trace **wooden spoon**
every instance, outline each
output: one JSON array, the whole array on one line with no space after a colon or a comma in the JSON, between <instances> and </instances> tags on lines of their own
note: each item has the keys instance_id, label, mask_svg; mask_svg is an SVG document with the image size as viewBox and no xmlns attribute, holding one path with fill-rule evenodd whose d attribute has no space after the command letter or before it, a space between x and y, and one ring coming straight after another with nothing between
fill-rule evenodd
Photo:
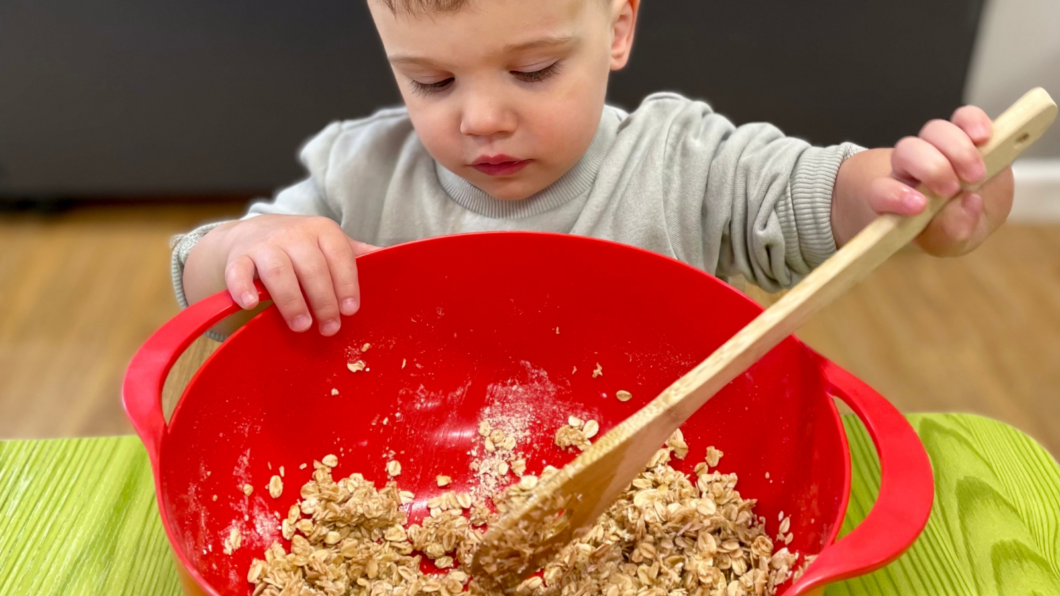
<instances>
[{"instance_id":1,"label":"wooden spoon","mask_svg":"<svg viewBox=\"0 0 1060 596\"><path fill-rule=\"evenodd\" d=\"M909 217L886 215L878 217L856 237L707 358L642 409L611 430L566 467L539 483L524 504L511 510L489 525L470 568L481 588L506 591L537 570L581 531L587 530L644 469L651 458L677 428L717 392L803 324L811 315L832 302L919 234L952 197L937 197L921 186L917 189L929 199L924 213ZM1027 147L1040 137L1053 121L1058 109L1046 91L1034 88L994 121L991 140L979 149L987 167L986 181L1010 164ZM977 186L963 186L962 191L974 190Z\"/></svg>"}]
</instances>

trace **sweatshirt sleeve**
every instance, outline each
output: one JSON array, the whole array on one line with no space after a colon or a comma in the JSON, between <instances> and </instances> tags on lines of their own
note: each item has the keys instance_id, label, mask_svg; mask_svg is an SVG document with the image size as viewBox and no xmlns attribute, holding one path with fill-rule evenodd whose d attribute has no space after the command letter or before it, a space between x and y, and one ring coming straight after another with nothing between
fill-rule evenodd
<instances>
[{"instance_id":1,"label":"sweatshirt sleeve","mask_svg":"<svg viewBox=\"0 0 1060 596\"><path fill-rule=\"evenodd\" d=\"M705 254L716 255L715 273L723 278L739 274L769 292L792 286L836 251L831 225L832 194L839 166L861 148L848 143L829 147L813 147L800 139L784 136L780 130L770 124L756 123L734 126L720 116L712 115L728 131L722 134L710 164L702 215Z\"/></svg>"},{"instance_id":2,"label":"sweatshirt sleeve","mask_svg":"<svg viewBox=\"0 0 1060 596\"><path fill-rule=\"evenodd\" d=\"M764 123L750 123L738 126L713 111L706 103L690 100L675 94L659 94L646 101L634 116L643 115L660 127L655 134L663 135L663 171L671 173L661 187L668 203L671 241L679 257L725 279L739 274L769 292L792 286L837 250L831 229L831 196L840 164L862 148L849 143L817 148L803 140L785 135L777 127Z\"/></svg>"},{"instance_id":3,"label":"sweatshirt sleeve","mask_svg":"<svg viewBox=\"0 0 1060 596\"><path fill-rule=\"evenodd\" d=\"M333 123L306 143L300 153L300 160L308 174L307 178L278 192L273 199L259 201L252 204L242 219L264 214L308 215L323 216L339 221L337 210L329 202L324 191L324 183L326 179L332 146L341 130L341 123ZM183 286L184 266L191 251L198 242L213 229L228 221L220 221L203 225L186 234L174 236L171 241L172 252L171 271L176 298L182 308L186 308L188 303Z\"/></svg>"}]
</instances>

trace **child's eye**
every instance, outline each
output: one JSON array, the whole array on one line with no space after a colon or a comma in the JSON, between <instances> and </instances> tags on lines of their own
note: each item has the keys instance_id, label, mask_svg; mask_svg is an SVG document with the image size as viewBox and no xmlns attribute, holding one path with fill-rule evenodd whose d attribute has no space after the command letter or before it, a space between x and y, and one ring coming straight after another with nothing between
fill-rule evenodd
<instances>
[{"instance_id":1,"label":"child's eye","mask_svg":"<svg viewBox=\"0 0 1060 596\"><path fill-rule=\"evenodd\" d=\"M558 73L559 69L559 62L556 62L547 67L533 72L512 71L512 74L524 82L540 82Z\"/></svg>"},{"instance_id":2,"label":"child's eye","mask_svg":"<svg viewBox=\"0 0 1060 596\"><path fill-rule=\"evenodd\" d=\"M451 77L447 79L433 83L422 83L418 81L411 80L412 85L415 92L425 95L428 95L441 92L449 88L454 80L455 79Z\"/></svg>"}]
</instances>

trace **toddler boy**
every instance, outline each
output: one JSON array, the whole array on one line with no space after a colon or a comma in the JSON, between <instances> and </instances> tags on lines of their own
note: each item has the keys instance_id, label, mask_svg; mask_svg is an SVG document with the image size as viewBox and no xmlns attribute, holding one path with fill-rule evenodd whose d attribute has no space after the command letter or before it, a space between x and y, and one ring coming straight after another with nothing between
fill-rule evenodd
<instances>
[{"instance_id":1,"label":"toddler boy","mask_svg":"<svg viewBox=\"0 0 1060 596\"><path fill-rule=\"evenodd\" d=\"M989 140L992 122L980 108L959 108L950 121L934 120L890 149L863 150L852 144L815 148L762 122L735 126L705 104L670 93L653 94L631 113L604 104L609 72L623 67L629 59L640 1L624 0L367 0L406 106L381 111L365 119L331 124L307 143L300 154L309 176L269 201L256 203L241 220L204 226L174 240L173 273L178 299L184 307L226 287L245 310L259 307L252 280L259 277L291 329L303 332L315 323L322 334L332 336L359 307L355 257L376 247L445 234L493 230L534 230L576 234L624 242L674 257L723 278L739 274L768 290L791 286L881 213L917 214L925 207L925 198L913 188L922 183L935 194L948 196L984 177L985 167L975 147ZM917 241L926 252L941 256L963 254L978 245L1007 218L1013 195L1012 173L1007 169L975 193L965 193L944 207Z\"/></svg>"}]
</instances>

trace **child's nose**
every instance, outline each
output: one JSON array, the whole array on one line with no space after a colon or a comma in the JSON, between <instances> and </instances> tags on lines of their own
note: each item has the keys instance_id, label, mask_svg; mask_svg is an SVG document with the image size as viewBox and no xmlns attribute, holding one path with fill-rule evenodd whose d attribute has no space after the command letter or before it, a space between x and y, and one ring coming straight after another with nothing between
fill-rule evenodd
<instances>
[{"instance_id":1,"label":"child's nose","mask_svg":"<svg viewBox=\"0 0 1060 596\"><path fill-rule=\"evenodd\" d=\"M487 136L514 132L517 119L513 111L508 108L498 98L488 97L479 97L477 98L469 98L464 107L462 115L460 129L462 134L473 136Z\"/></svg>"}]
</instances>

